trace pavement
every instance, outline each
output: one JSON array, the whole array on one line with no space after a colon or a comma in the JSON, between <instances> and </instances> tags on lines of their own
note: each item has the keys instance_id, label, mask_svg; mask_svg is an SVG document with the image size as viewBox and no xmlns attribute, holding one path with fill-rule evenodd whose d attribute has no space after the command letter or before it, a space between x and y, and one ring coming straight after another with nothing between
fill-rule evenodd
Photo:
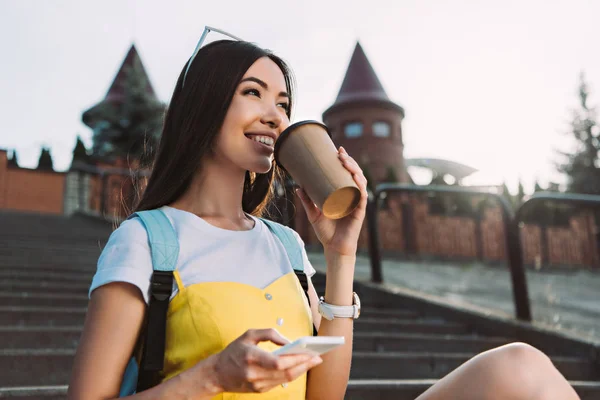
<instances>
[{"instance_id":1,"label":"pavement","mask_svg":"<svg viewBox=\"0 0 600 400\"><path fill-rule=\"evenodd\" d=\"M498 315L513 317L515 313L508 265L491 266L475 262L456 263L435 261L404 261L385 259L382 264L385 286L406 288L437 296L456 305L473 305L487 309ZM600 272L593 272L589 270L557 270L543 269L539 271L528 270L526 274L533 318L535 323L573 334L582 338L600 340ZM355 272L355 278L360 281L369 281L371 274L369 257L358 256ZM317 271L326 272L324 255L318 252L309 252L308 257Z\"/></svg>"}]
</instances>

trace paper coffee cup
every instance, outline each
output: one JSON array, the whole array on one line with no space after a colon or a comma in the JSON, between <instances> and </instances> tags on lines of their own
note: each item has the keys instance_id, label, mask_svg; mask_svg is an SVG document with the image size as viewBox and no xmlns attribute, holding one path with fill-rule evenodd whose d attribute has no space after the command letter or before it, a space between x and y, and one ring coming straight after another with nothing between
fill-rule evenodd
<instances>
[{"instance_id":1,"label":"paper coffee cup","mask_svg":"<svg viewBox=\"0 0 600 400\"><path fill-rule=\"evenodd\" d=\"M360 201L361 193L351 174L343 165L338 156L338 152L330 137L328 129L324 124L316 121L302 121L291 125L280 135L275 144L275 159L278 165L288 172L299 186L303 188L310 198L324 214L327 218L336 219L345 217L355 209Z\"/></svg>"}]
</instances>

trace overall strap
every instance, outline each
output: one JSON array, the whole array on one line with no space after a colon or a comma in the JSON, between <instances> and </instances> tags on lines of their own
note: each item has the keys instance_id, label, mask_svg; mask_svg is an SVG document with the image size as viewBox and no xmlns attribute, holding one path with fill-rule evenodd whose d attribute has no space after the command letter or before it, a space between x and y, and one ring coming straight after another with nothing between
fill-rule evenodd
<instances>
[{"instance_id":1,"label":"overall strap","mask_svg":"<svg viewBox=\"0 0 600 400\"><path fill-rule=\"evenodd\" d=\"M150 297L147 315L147 321L137 384L137 393L156 385L159 378L158 374L163 370L166 333L166 318L173 285L173 272L176 268L179 251L179 244L175 230L166 215L160 210L139 211L131 215L128 219L138 217L147 231L149 245L151 250L153 267L149 297Z\"/></svg>"},{"instance_id":2,"label":"overall strap","mask_svg":"<svg viewBox=\"0 0 600 400\"><path fill-rule=\"evenodd\" d=\"M304 270L303 251L291 229L287 228L280 224L266 219L259 218L265 223L269 229L283 244L293 269L302 287L309 305L310 305L310 299L308 291L309 290L308 283L308 278ZM317 337L317 331L313 324L313 335Z\"/></svg>"}]
</instances>

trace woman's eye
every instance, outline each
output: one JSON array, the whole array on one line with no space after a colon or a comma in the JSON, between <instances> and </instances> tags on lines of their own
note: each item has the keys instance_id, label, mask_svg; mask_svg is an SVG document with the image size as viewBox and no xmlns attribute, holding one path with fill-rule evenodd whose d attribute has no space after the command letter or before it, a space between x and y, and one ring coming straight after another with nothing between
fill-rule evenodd
<instances>
[{"instance_id":1,"label":"woman's eye","mask_svg":"<svg viewBox=\"0 0 600 400\"><path fill-rule=\"evenodd\" d=\"M285 102L283 103L279 103L278 106L284 109L284 110L289 111L289 107L290 107L289 103Z\"/></svg>"},{"instance_id":2,"label":"woman's eye","mask_svg":"<svg viewBox=\"0 0 600 400\"><path fill-rule=\"evenodd\" d=\"M260 98L260 92L256 89L248 89L243 92L245 96L246 95L252 95Z\"/></svg>"}]
</instances>

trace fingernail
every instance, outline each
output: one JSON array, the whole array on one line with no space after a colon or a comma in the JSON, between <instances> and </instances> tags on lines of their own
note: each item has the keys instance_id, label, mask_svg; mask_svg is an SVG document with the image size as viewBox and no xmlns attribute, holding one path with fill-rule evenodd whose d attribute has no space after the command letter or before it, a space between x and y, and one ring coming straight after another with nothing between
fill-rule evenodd
<instances>
[{"instance_id":1,"label":"fingernail","mask_svg":"<svg viewBox=\"0 0 600 400\"><path fill-rule=\"evenodd\" d=\"M312 364L314 365L318 365L322 363L323 361L321 357L319 356L314 357L311 361Z\"/></svg>"}]
</instances>

